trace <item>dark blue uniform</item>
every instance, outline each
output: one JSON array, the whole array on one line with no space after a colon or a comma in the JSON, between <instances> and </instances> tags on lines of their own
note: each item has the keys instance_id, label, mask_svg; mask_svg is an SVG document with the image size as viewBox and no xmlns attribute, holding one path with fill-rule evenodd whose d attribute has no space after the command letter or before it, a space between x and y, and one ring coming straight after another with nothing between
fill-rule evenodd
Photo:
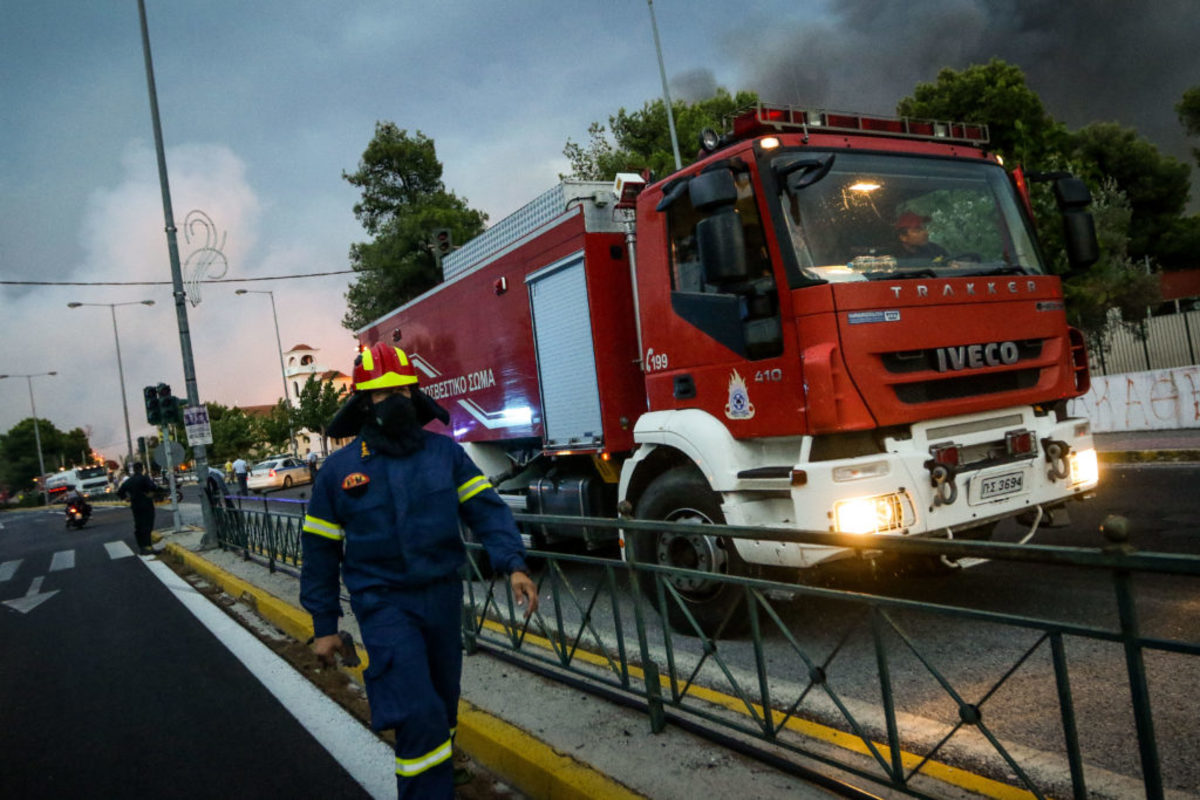
<instances>
[{"instance_id":1,"label":"dark blue uniform","mask_svg":"<svg viewBox=\"0 0 1200 800\"><path fill-rule=\"evenodd\" d=\"M460 518L483 543L495 568L503 572L526 571L522 544L509 509L459 445L445 436L423 431L424 447L412 455L398 458L371 451L361 437L330 456L319 471L304 526L301 603L312 615L316 637L337 633L339 614L339 567L368 652L369 664L364 673L374 729L396 728L396 770L399 797L453 798L451 753L457 713L461 667L461 569L466 559L459 526Z\"/></svg>"}]
</instances>

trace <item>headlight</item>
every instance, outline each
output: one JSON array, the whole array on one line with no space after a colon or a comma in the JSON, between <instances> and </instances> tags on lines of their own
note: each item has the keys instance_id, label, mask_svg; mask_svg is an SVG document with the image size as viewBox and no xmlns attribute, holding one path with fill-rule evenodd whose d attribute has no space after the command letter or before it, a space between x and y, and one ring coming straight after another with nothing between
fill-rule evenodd
<instances>
[{"instance_id":1,"label":"headlight","mask_svg":"<svg viewBox=\"0 0 1200 800\"><path fill-rule=\"evenodd\" d=\"M1072 486L1095 486L1098 482L1098 461L1096 451L1092 448L1072 454L1070 461L1070 478Z\"/></svg>"},{"instance_id":2,"label":"headlight","mask_svg":"<svg viewBox=\"0 0 1200 800\"><path fill-rule=\"evenodd\" d=\"M834 525L837 532L856 534L873 534L899 530L912 525L915 521L915 515L908 496L899 492L884 495L862 498L854 498L836 502L834 506Z\"/></svg>"}]
</instances>

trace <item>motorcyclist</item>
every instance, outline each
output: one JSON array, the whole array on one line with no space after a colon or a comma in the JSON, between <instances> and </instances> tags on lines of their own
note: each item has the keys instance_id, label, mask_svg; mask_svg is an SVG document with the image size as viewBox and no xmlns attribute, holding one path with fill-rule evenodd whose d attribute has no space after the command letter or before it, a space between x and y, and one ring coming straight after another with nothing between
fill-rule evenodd
<instances>
[{"instance_id":1,"label":"motorcyclist","mask_svg":"<svg viewBox=\"0 0 1200 800\"><path fill-rule=\"evenodd\" d=\"M72 485L64 496L64 500L67 508L74 506L80 510L86 516L90 516L92 509L90 505L81 491L80 487L76 485Z\"/></svg>"}]
</instances>

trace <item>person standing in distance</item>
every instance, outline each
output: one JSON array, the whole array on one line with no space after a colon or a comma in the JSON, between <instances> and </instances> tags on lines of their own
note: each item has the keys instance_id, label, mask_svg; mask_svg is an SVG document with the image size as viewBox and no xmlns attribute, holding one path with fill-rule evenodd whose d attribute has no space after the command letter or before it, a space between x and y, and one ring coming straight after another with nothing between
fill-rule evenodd
<instances>
[{"instance_id":1,"label":"person standing in distance","mask_svg":"<svg viewBox=\"0 0 1200 800\"><path fill-rule=\"evenodd\" d=\"M315 482L316 478L318 457L316 453L309 449L306 454L306 463L308 467L310 476L310 481Z\"/></svg>"},{"instance_id":2,"label":"person standing in distance","mask_svg":"<svg viewBox=\"0 0 1200 800\"><path fill-rule=\"evenodd\" d=\"M117 493L120 499L129 501L134 520L134 532L137 545L142 555L153 555L151 533L153 528L155 516L154 499L157 489L153 481L145 474L143 464L138 462L133 465L134 474L123 482Z\"/></svg>"},{"instance_id":3,"label":"person standing in distance","mask_svg":"<svg viewBox=\"0 0 1200 800\"><path fill-rule=\"evenodd\" d=\"M458 523L465 522L483 544L496 571L507 574L517 603L526 607L526 620L538 607L538 594L524 561L524 549L510 510L456 441L422 428L436 405L417 389L418 376L403 350L379 343L361 352L354 365L354 394L338 414L356 417L357 439L328 457L317 474L302 533L301 603L313 618L315 655L329 664L342 646L338 632L340 570L370 659L364 677L374 730L395 729L395 766L399 799L448 800L454 797L453 752L462 663L461 623L462 589L460 570L467 561Z\"/></svg>"},{"instance_id":4,"label":"person standing in distance","mask_svg":"<svg viewBox=\"0 0 1200 800\"><path fill-rule=\"evenodd\" d=\"M240 456L232 463L233 471L238 483L240 495L244 496L248 494L247 478L248 476L248 466L246 461Z\"/></svg>"}]
</instances>

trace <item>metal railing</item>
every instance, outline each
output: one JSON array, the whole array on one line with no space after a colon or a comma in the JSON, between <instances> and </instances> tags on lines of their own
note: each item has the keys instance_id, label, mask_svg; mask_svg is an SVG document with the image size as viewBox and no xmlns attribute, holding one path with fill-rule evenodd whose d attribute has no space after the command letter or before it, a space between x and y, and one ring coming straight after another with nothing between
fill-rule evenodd
<instances>
[{"instance_id":1,"label":"metal railing","mask_svg":"<svg viewBox=\"0 0 1200 800\"><path fill-rule=\"evenodd\" d=\"M855 585L846 588L704 573L588 555L531 551L542 608L527 621L515 605L507 581L490 574L479 545L468 543L469 572L464 581L464 643L468 651L485 650L538 672L646 711L651 731L676 724L814 780L829 780L804 765L814 762L915 797L943 797L949 784L994 797L1089 797L1089 779L1161 799L1169 788L1156 735L1147 658L1154 658L1156 673L1194 674L1200 643L1142 633L1134 576L1191 581L1200 575L1200 556L1135 552L1119 539L1094 548L876 537L869 540L870 552L898 559L990 559L1047 571L1047 582L1080 572L1103 575L1112 610L1082 620L1049 606L1036 615L990 606L987 598L969 597L960 605L930 602ZM262 511L225 509L218 518L223 543L285 562L298 558L299 525L290 519L270 521ZM735 585L743 603L726 622L749 630L741 636L707 635L687 609L683 593L700 579ZM1112 726L1125 725L1136 756L1120 764L1086 756L1097 722L1081 725L1076 708L1081 695L1094 712L1098 691ZM625 538L669 532L694 536L696 525L517 514L519 523L620 528ZM865 540L856 536L711 525L704 534L840 546L862 554ZM1037 746L1017 741L1033 726L1039 730ZM661 623L673 613L683 633Z\"/></svg>"},{"instance_id":2,"label":"metal railing","mask_svg":"<svg viewBox=\"0 0 1200 800\"><path fill-rule=\"evenodd\" d=\"M1200 310L1146 317L1138 326L1137 332L1122 326L1112 326L1104 333L1102 347L1092 347L1089 341L1091 366L1097 374L1108 375L1188 366L1200 363Z\"/></svg>"}]
</instances>

